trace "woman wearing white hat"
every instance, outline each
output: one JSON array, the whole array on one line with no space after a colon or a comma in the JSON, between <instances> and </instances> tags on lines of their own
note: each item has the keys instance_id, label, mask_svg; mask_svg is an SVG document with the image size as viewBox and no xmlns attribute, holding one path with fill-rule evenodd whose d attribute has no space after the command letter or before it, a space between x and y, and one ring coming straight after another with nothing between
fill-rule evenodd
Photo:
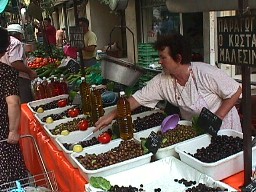
<instances>
[{"instance_id":1,"label":"woman wearing white hat","mask_svg":"<svg viewBox=\"0 0 256 192\"><path fill-rule=\"evenodd\" d=\"M19 89L20 93L21 103L25 103L29 102L33 100L33 95L31 89L31 80L35 79L37 76L36 72L32 70L27 66L26 57L25 55L23 43L20 41L24 38L23 37L24 32L20 24L10 24L7 28L8 31L10 36L10 45L7 50L7 51L3 57L1 58L1 62L5 63L15 68L19 73Z\"/></svg>"}]
</instances>

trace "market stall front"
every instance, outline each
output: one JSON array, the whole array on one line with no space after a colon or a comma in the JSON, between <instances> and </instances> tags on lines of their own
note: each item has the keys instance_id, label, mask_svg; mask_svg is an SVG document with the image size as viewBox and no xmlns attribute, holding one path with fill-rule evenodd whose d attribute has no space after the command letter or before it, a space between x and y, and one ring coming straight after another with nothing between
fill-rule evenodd
<instances>
[{"instance_id":1,"label":"market stall front","mask_svg":"<svg viewBox=\"0 0 256 192\"><path fill-rule=\"evenodd\" d=\"M58 150L55 144L51 140L43 128L43 127L36 118L33 113L26 104L22 104L22 109L21 134L29 134L33 136L36 140L45 163L48 171L53 171L58 185L59 191L64 192L76 191L77 192L83 192L85 189L85 184L88 183L77 169L73 167L73 166L65 156L63 152ZM21 143L23 152L27 167L32 175L37 175L43 173L39 159L39 158L31 142L23 139ZM238 190L239 190L243 183L244 172L240 172L236 174L221 181L223 182Z\"/></svg>"},{"instance_id":2,"label":"market stall front","mask_svg":"<svg viewBox=\"0 0 256 192\"><path fill-rule=\"evenodd\" d=\"M48 171L53 171L55 175L56 180L58 184L59 191L64 192L69 192L73 191L80 192L84 191L84 186L87 182L80 174L78 170L74 168L71 164L65 157L62 151L59 151L55 145L43 129L42 125L38 122L33 113L27 106L26 104L22 104L21 129L21 134L26 135L28 134L33 136L36 140L40 150L41 154L46 165ZM28 169L32 175L37 175L43 173L39 159L39 158L31 142L26 140L22 140L21 143L23 151L25 161Z\"/></svg>"}]
</instances>

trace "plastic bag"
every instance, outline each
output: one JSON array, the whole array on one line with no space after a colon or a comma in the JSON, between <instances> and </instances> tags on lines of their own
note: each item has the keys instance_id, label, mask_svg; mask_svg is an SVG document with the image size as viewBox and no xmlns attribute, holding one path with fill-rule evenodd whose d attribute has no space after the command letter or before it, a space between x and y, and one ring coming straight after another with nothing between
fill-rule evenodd
<instances>
[{"instance_id":1,"label":"plastic bag","mask_svg":"<svg viewBox=\"0 0 256 192\"><path fill-rule=\"evenodd\" d=\"M68 44L64 46L63 49L65 55L70 57L74 59L76 59L77 55L77 48L72 47Z\"/></svg>"}]
</instances>

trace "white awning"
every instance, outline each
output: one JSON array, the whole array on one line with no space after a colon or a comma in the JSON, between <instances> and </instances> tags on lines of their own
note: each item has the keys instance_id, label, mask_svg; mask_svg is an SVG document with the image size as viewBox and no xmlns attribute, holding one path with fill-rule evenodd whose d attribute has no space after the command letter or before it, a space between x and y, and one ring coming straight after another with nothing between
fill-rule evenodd
<instances>
[{"instance_id":1,"label":"white awning","mask_svg":"<svg viewBox=\"0 0 256 192\"><path fill-rule=\"evenodd\" d=\"M238 4L238 0L166 0L166 5L169 11L172 12L182 13L197 12L219 11L232 10L239 10ZM256 8L256 0L248 0L248 4L250 9Z\"/></svg>"}]
</instances>

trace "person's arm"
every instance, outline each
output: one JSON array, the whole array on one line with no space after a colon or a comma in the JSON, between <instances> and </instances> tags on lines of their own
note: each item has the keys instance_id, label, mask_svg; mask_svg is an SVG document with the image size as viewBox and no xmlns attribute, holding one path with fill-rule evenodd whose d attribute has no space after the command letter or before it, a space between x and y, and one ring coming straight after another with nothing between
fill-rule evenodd
<instances>
[{"instance_id":1,"label":"person's arm","mask_svg":"<svg viewBox=\"0 0 256 192\"><path fill-rule=\"evenodd\" d=\"M32 70L24 64L21 60L18 60L11 63L11 64L16 70L20 72L24 72L28 74L31 80L35 79L37 77L37 73L36 72Z\"/></svg>"},{"instance_id":2,"label":"person's arm","mask_svg":"<svg viewBox=\"0 0 256 192\"><path fill-rule=\"evenodd\" d=\"M216 110L215 114L222 119L224 119L224 118L232 108L233 107L234 107L239 98L240 94L241 96L242 90L240 86L237 91L231 98L225 99L223 100L221 105L217 111Z\"/></svg>"},{"instance_id":3,"label":"person's arm","mask_svg":"<svg viewBox=\"0 0 256 192\"><path fill-rule=\"evenodd\" d=\"M15 95L11 95L11 96L6 97L6 100L8 108L9 127L9 133L7 141L8 143L15 144L18 142L20 137L19 132L20 116L21 112L20 105L20 100L19 96Z\"/></svg>"},{"instance_id":4,"label":"person's arm","mask_svg":"<svg viewBox=\"0 0 256 192\"><path fill-rule=\"evenodd\" d=\"M117 116L117 109L112 110L109 114L108 114L101 117L99 119L95 124L96 130L101 129L109 125L110 123L111 125L112 120L116 118ZM131 111L132 111L141 105L134 99L135 98L131 96L131 97L128 98L129 104L130 102L130 107Z\"/></svg>"}]
</instances>

